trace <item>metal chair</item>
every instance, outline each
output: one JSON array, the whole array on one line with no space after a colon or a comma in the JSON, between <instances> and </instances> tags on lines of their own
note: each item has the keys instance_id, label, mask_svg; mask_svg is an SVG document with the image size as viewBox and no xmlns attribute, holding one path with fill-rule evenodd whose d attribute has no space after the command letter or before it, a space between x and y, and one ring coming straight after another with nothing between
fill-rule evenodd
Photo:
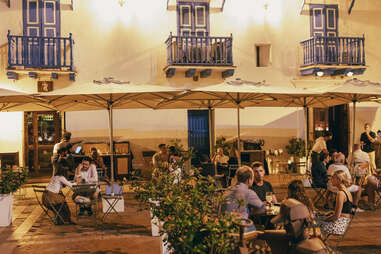
<instances>
[{"instance_id":1,"label":"metal chair","mask_svg":"<svg viewBox=\"0 0 381 254\"><path fill-rule=\"evenodd\" d=\"M312 176L312 172L309 170L307 170L305 176L306 174L306 178L309 184L309 186L304 186L308 189L312 189L315 193L314 197L312 199L313 204L314 204L317 208L320 201L325 199L326 195L328 194L328 190L327 189L322 187L318 187L313 184ZM324 205L327 203L325 202L323 205Z\"/></svg>"},{"instance_id":2,"label":"metal chair","mask_svg":"<svg viewBox=\"0 0 381 254\"><path fill-rule=\"evenodd\" d=\"M63 204L59 207L58 208L52 205L48 198L48 202L50 203L49 207L47 207L43 204L42 200L42 196L47 190L46 191L46 186L34 185L32 185L33 190L35 194L36 199L39 205L50 220L54 225L55 225L59 224L56 222L60 219L63 223L64 221L64 220L60 214L61 211L63 207ZM50 210L53 214L52 216L49 212Z\"/></svg>"}]
</instances>

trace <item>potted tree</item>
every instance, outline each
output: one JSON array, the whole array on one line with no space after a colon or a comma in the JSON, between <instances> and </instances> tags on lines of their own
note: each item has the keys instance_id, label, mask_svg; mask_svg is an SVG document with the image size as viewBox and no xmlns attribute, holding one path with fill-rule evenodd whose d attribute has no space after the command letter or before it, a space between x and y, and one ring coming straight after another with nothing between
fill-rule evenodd
<instances>
[{"instance_id":1,"label":"potted tree","mask_svg":"<svg viewBox=\"0 0 381 254\"><path fill-rule=\"evenodd\" d=\"M0 182L0 226L7 226L11 224L12 220L13 197L13 193L17 191L25 182L27 177L27 172L24 168L20 170L22 171L16 172L11 169L7 171L3 172Z\"/></svg>"},{"instance_id":2,"label":"potted tree","mask_svg":"<svg viewBox=\"0 0 381 254\"><path fill-rule=\"evenodd\" d=\"M299 138L293 138L289 140L289 144L287 145L286 146L286 150L288 154L292 156L291 163L291 168L292 172L296 173L298 168L298 166L296 165L306 164L306 159L305 142L303 139ZM308 145L307 149L307 153L311 150L312 146L312 142L309 142ZM302 172L302 167L300 167L300 168ZM305 165L304 168L305 170Z\"/></svg>"},{"instance_id":3,"label":"potted tree","mask_svg":"<svg viewBox=\"0 0 381 254\"><path fill-rule=\"evenodd\" d=\"M158 181L152 181L140 186L136 191L136 198L152 211L152 215L161 221L160 234L163 238L164 246L173 253L232 253L235 245L229 233L238 233L238 226L233 223L235 217L230 214L226 214L221 211L221 207L224 202L223 196L215 183L213 178L202 177L196 169L190 175L188 171L184 171L181 178L181 182L174 184L176 175L166 174L164 173L159 176ZM149 202L150 199L161 200L157 203Z\"/></svg>"}]
</instances>

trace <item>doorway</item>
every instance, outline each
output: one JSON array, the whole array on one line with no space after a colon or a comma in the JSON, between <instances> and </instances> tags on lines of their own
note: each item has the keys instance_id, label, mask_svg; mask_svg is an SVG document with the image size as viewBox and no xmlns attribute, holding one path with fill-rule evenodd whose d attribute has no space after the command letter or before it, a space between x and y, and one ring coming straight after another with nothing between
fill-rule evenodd
<instances>
[{"instance_id":1,"label":"doorway","mask_svg":"<svg viewBox=\"0 0 381 254\"><path fill-rule=\"evenodd\" d=\"M345 154L345 156L348 156L349 136L349 108L348 103L344 105L340 105L323 109L314 108L314 135L315 139L323 135L324 132L330 130L333 134L332 140L327 142L327 146L328 150L334 149Z\"/></svg>"},{"instance_id":2,"label":"doorway","mask_svg":"<svg viewBox=\"0 0 381 254\"><path fill-rule=\"evenodd\" d=\"M210 146L209 123L209 110L188 110L188 146L189 148L193 147L195 151L201 155L209 157L210 151Z\"/></svg>"},{"instance_id":3,"label":"doorway","mask_svg":"<svg viewBox=\"0 0 381 254\"><path fill-rule=\"evenodd\" d=\"M46 112L24 112L24 160L25 164L33 174L39 175L49 173L51 173L52 168L51 164L51 160L54 144L59 142L61 138L61 124L60 113L52 111L48 111Z\"/></svg>"}]
</instances>

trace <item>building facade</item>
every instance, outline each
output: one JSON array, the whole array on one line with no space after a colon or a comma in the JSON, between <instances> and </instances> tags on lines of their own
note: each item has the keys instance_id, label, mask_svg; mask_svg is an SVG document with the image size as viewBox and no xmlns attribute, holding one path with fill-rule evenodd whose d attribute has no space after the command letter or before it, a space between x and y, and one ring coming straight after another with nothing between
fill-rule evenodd
<instances>
[{"instance_id":1,"label":"building facade","mask_svg":"<svg viewBox=\"0 0 381 254\"><path fill-rule=\"evenodd\" d=\"M353 78L381 82L380 66L381 52L377 47L381 37L380 24L381 2L368 0L358 1L351 7L351 0L179 0L1 0L0 8L0 87L6 89L13 89L35 93L106 80L111 77L117 82L126 83L166 85L189 88L220 83L226 80L238 79L264 83L276 86L317 87ZM76 139L101 139L108 135L107 122L107 113L102 111L84 112L31 112L0 113L3 125L0 140L0 153L18 153L19 163L38 171L40 167L49 168L48 160L53 144L58 140L63 129L71 131ZM130 141L136 167L144 167L143 150L155 150L158 144L177 138L186 146L196 141L188 137L196 130L191 123L197 118L208 119L208 114L200 116L189 111L180 109L169 110L127 109L115 111L115 137ZM301 108L251 108L242 110L241 121L243 138L264 138L265 144L264 149L283 149L292 136L304 137L304 114ZM347 151L350 132L350 105L327 109L309 109L309 135L311 140L318 131L330 129L337 133L335 146ZM215 109L216 137L223 136L233 139L237 135L236 126L237 118L235 109ZM381 126L377 119L379 113L377 104L360 104L357 124L358 138L365 122L371 122L374 131ZM3 111L13 111L3 106Z\"/></svg>"}]
</instances>

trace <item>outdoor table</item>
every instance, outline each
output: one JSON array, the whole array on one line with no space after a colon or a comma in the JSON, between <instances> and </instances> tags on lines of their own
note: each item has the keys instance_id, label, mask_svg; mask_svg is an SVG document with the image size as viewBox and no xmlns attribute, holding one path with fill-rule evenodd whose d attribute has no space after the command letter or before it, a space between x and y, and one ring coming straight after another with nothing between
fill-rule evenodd
<instances>
[{"instance_id":1,"label":"outdoor table","mask_svg":"<svg viewBox=\"0 0 381 254\"><path fill-rule=\"evenodd\" d=\"M123 195L121 194L116 194L114 195L102 195L103 200L108 204L108 208L107 209L104 213L103 218L102 216L102 221L104 221L106 217L107 216L111 213L114 212L120 216L119 212L115 208L119 201L120 201L123 199Z\"/></svg>"},{"instance_id":2,"label":"outdoor table","mask_svg":"<svg viewBox=\"0 0 381 254\"><path fill-rule=\"evenodd\" d=\"M267 230L275 229L275 225L271 223L271 219L277 215L279 214L280 209L280 205L278 204L274 204L271 206L271 210L267 211L263 214L254 215L252 216L254 220L255 221L264 226L264 229Z\"/></svg>"}]
</instances>

